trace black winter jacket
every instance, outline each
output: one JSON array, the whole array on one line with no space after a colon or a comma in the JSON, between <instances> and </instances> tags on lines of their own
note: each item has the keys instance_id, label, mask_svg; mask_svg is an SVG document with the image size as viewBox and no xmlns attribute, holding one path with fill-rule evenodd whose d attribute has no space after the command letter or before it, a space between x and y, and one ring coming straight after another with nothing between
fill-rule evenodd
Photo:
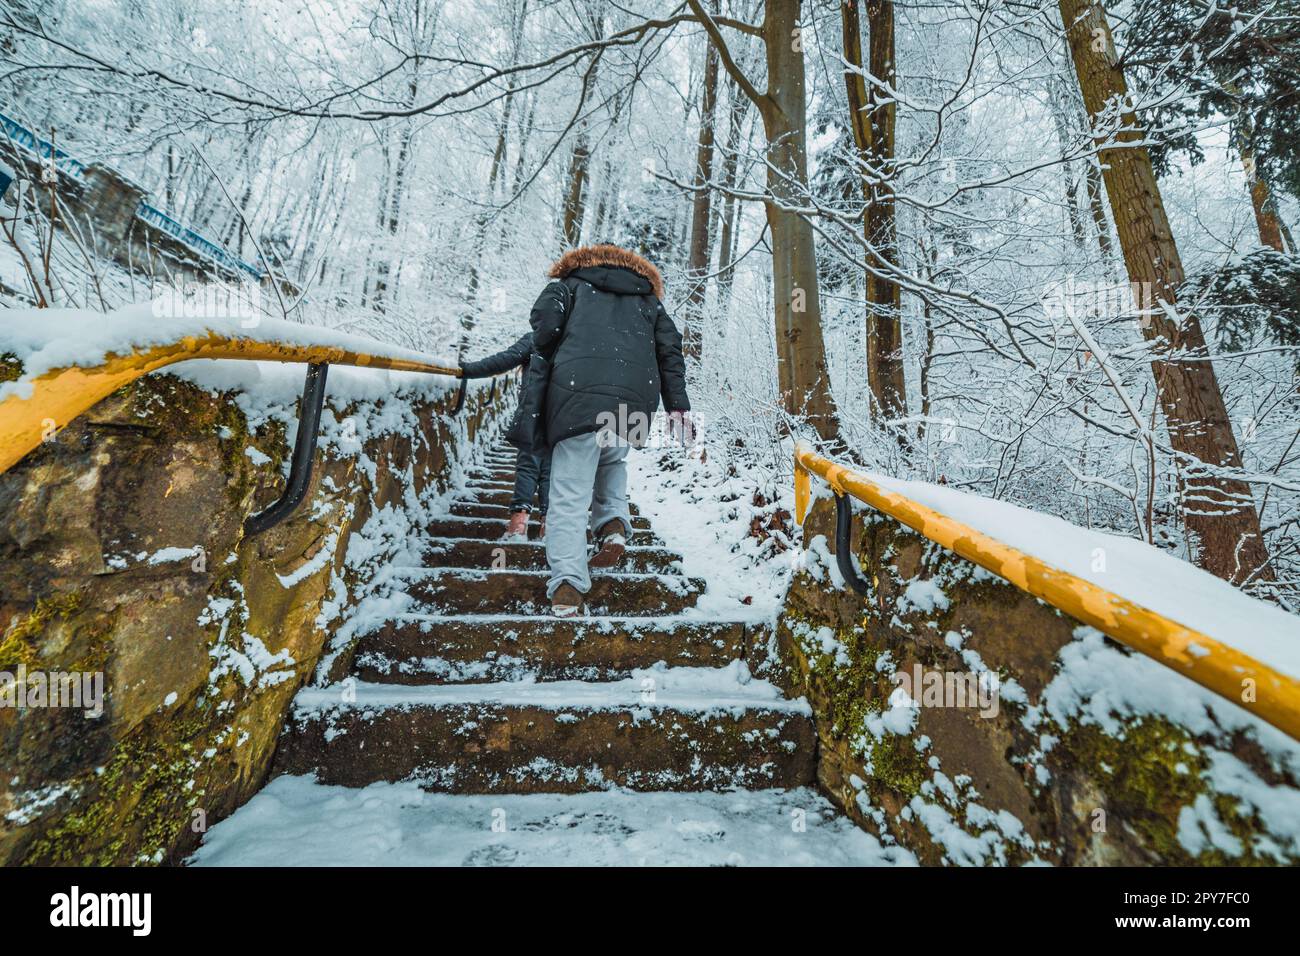
<instances>
[{"instance_id":1,"label":"black winter jacket","mask_svg":"<svg viewBox=\"0 0 1300 956\"><path fill-rule=\"evenodd\" d=\"M660 399L668 410L689 410L681 336L661 304L664 289L657 268L639 255L609 244L572 249L553 265L550 274L555 280L541 293L530 314L535 347L508 440L527 451L540 454L566 438L608 427L633 445L643 445Z\"/></svg>"},{"instance_id":2,"label":"black winter jacket","mask_svg":"<svg viewBox=\"0 0 1300 956\"><path fill-rule=\"evenodd\" d=\"M464 378L469 379L489 377L506 372L518 367L527 365L533 349L533 333L527 332L506 349L482 359L463 363L461 367Z\"/></svg>"},{"instance_id":3,"label":"black winter jacket","mask_svg":"<svg viewBox=\"0 0 1300 956\"><path fill-rule=\"evenodd\" d=\"M661 400L668 410L689 410L681 336L658 297L662 290L657 270L640 256L611 246L594 246L571 251L551 271L561 277L546 287L535 304L530 317L536 353L526 378L517 419L508 437L512 442L535 452L573 436L608 428L635 446L643 445L649 436L649 426Z\"/></svg>"}]
</instances>

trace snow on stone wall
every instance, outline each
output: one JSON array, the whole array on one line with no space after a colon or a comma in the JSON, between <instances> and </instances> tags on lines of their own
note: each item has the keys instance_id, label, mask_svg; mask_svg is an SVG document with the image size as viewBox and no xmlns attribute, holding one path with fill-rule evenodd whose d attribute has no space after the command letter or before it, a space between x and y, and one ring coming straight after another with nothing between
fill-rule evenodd
<instances>
[{"instance_id":1,"label":"snow on stone wall","mask_svg":"<svg viewBox=\"0 0 1300 956\"><path fill-rule=\"evenodd\" d=\"M861 825L915 853L923 864L1051 863L1064 865L1293 864L1300 860L1300 743L1162 665L1129 650L879 514L857 518L853 537L873 593L864 599L839 585L825 537L831 522L815 513L806 532L809 565L795 574L777 636L779 655L766 677L788 681L788 691L806 694L814 709L819 735L819 781Z\"/></svg>"},{"instance_id":2,"label":"snow on stone wall","mask_svg":"<svg viewBox=\"0 0 1300 956\"><path fill-rule=\"evenodd\" d=\"M349 369L333 369L310 497L288 521L251 540L242 536L242 521L279 495L294 433L302 365L192 362L122 389L68 426L0 478L0 671L27 676L28 707L0 706L0 863L132 864L178 861L196 845L204 828L231 813L263 784L288 704L314 673L349 607L368 553L402 544L391 515L415 522L451 491L472 446L510 404L473 391L460 418L447 416L455 395L432 377ZM55 673L88 674L86 706L99 680L101 714L30 697L42 679Z\"/></svg>"}]
</instances>

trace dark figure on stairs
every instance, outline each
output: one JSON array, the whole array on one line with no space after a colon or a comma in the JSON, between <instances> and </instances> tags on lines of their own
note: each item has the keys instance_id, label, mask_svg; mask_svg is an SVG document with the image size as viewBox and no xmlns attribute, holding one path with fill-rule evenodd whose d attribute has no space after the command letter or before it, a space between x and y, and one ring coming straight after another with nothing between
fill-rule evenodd
<instances>
[{"instance_id":1,"label":"dark figure on stairs","mask_svg":"<svg viewBox=\"0 0 1300 956\"><path fill-rule=\"evenodd\" d=\"M544 537L549 495L550 453L536 454L520 449L516 460L514 489L510 506L510 518L504 539L522 539L527 537L527 526L536 498L539 524L538 537ZM506 349L482 359L462 364L462 376L467 379L489 377L522 367L526 373L533 347L533 333L527 332Z\"/></svg>"},{"instance_id":2,"label":"dark figure on stairs","mask_svg":"<svg viewBox=\"0 0 1300 956\"><path fill-rule=\"evenodd\" d=\"M590 568L612 569L619 563L632 531L627 496L626 458L630 447L642 447L649 438L652 420L662 400L675 432L688 433L689 419L681 335L662 305L663 283L657 268L638 254L612 245L595 245L569 250L549 271L553 280L537 299L530 316L535 351L508 439L522 450L551 453L550 526L545 546L550 573L547 591L555 615L564 617L580 615L591 586ZM596 542L596 551L588 565L587 528Z\"/></svg>"}]
</instances>

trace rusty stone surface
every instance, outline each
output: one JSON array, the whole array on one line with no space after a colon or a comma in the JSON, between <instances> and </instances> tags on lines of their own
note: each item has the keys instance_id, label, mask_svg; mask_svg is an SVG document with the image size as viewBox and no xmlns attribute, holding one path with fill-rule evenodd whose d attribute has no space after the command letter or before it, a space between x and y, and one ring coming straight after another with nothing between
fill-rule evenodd
<instances>
[{"instance_id":1,"label":"rusty stone surface","mask_svg":"<svg viewBox=\"0 0 1300 956\"><path fill-rule=\"evenodd\" d=\"M803 786L813 782L815 741L811 721L805 716L778 710L756 709L702 713L658 709L562 710L507 704L456 705L337 709L294 719L276 756L276 773L315 773L322 783L361 787L376 781L418 780L424 788L437 791L492 793L573 792L623 787L635 790L686 790Z\"/></svg>"},{"instance_id":2,"label":"rusty stone surface","mask_svg":"<svg viewBox=\"0 0 1300 956\"><path fill-rule=\"evenodd\" d=\"M545 593L548 576L547 572L465 570L451 568L432 570L408 585L407 590L431 613L476 614L524 614L549 613L550 603ZM696 598L705 588L702 580L678 576L607 573L592 576L592 589L585 597L588 613L593 615L644 616L675 613L693 605Z\"/></svg>"},{"instance_id":3,"label":"rusty stone surface","mask_svg":"<svg viewBox=\"0 0 1300 956\"><path fill-rule=\"evenodd\" d=\"M501 539L506 530L509 522L505 519L487 518L460 518L449 517L432 520L426 527L430 534L436 537L464 537L491 540ZM628 540L629 545L642 546L665 547L664 543L653 531L642 529L634 529ZM528 526L529 537L536 540L538 528L537 520L531 519Z\"/></svg>"},{"instance_id":4,"label":"rusty stone surface","mask_svg":"<svg viewBox=\"0 0 1300 956\"><path fill-rule=\"evenodd\" d=\"M488 620L442 618L393 622L359 640L354 666L361 681L410 684L464 683L510 680L529 673L539 680L613 681L627 677L632 669L649 667L663 660L670 666L723 667L744 654L745 626L737 622L673 621L671 628L656 620L642 622L632 619L602 621L560 620L544 618Z\"/></svg>"},{"instance_id":5,"label":"rusty stone surface","mask_svg":"<svg viewBox=\"0 0 1300 956\"><path fill-rule=\"evenodd\" d=\"M455 538L437 539L423 554L422 563L429 567L464 567L538 571L547 569L544 543L539 540L505 542ZM679 570L681 555L663 548L651 547L631 547L626 549L616 571L663 574Z\"/></svg>"}]
</instances>

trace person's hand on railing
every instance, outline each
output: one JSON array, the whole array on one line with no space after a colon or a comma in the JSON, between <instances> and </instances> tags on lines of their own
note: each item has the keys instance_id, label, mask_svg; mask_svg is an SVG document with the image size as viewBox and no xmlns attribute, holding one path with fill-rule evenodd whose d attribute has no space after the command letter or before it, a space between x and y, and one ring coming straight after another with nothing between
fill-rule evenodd
<instances>
[{"instance_id":1,"label":"person's hand on railing","mask_svg":"<svg viewBox=\"0 0 1300 956\"><path fill-rule=\"evenodd\" d=\"M689 411L685 410L669 410L668 415L668 424L669 434L671 438L686 447L694 444L695 438L694 426Z\"/></svg>"}]
</instances>

